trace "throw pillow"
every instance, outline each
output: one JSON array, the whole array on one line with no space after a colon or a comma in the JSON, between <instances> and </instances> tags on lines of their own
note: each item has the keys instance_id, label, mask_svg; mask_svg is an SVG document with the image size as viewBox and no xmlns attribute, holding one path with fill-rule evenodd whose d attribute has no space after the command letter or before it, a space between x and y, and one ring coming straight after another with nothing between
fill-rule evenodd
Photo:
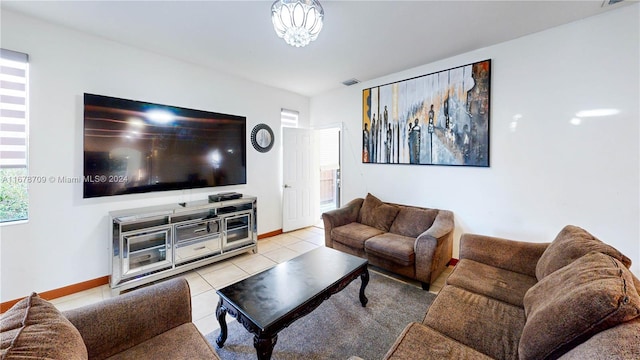
<instances>
[{"instance_id":1,"label":"throw pillow","mask_svg":"<svg viewBox=\"0 0 640 360\"><path fill-rule=\"evenodd\" d=\"M399 211L398 214L390 228L390 232L397 234L415 238L431 227L435 219L438 214L438 210L434 209L423 209L411 207L406 207L402 206Z\"/></svg>"},{"instance_id":2,"label":"throw pillow","mask_svg":"<svg viewBox=\"0 0 640 360\"><path fill-rule=\"evenodd\" d=\"M566 225L560 232L555 239L544 252L540 258L536 266L536 276L539 281L546 276L567 265L586 254L592 251L597 251L611 256L617 259L621 262L628 268L631 264L631 260L616 249L609 245L601 241L583 229L579 227L571 225Z\"/></svg>"},{"instance_id":3,"label":"throw pillow","mask_svg":"<svg viewBox=\"0 0 640 360\"><path fill-rule=\"evenodd\" d=\"M35 292L28 297L21 300L1 316L0 339L0 356L4 360L39 359L62 360L84 360L88 359L87 349L79 332L53 305L39 297Z\"/></svg>"},{"instance_id":4,"label":"throw pillow","mask_svg":"<svg viewBox=\"0 0 640 360\"><path fill-rule=\"evenodd\" d=\"M366 213L370 213L374 208L383 204L383 202L376 197L369 193L368 193L363 202L359 212L357 221L361 223L362 223L362 219L364 214Z\"/></svg>"},{"instance_id":5,"label":"throw pillow","mask_svg":"<svg viewBox=\"0 0 640 360\"><path fill-rule=\"evenodd\" d=\"M599 332L640 316L640 296L634 286L632 274L621 262L610 256L594 251L584 256L565 267L549 275L528 290L523 299L526 318L518 349L520 359L555 359L595 334Z\"/></svg>"},{"instance_id":6,"label":"throw pillow","mask_svg":"<svg viewBox=\"0 0 640 360\"><path fill-rule=\"evenodd\" d=\"M371 194L368 194L364 201L359 214L361 219L360 223L376 228L383 231L388 232L390 227L398 213L399 209L398 207L384 203Z\"/></svg>"}]
</instances>

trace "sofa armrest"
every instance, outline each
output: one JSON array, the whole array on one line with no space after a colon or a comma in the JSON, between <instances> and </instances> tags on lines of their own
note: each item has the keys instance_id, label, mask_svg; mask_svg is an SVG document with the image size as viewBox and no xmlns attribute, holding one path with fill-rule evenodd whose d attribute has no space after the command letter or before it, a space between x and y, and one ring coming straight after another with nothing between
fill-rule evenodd
<instances>
[{"instance_id":1,"label":"sofa armrest","mask_svg":"<svg viewBox=\"0 0 640 360\"><path fill-rule=\"evenodd\" d=\"M445 270L452 256L454 223L454 216L452 212L447 210L439 210L437 215L431 227L418 236L414 245L415 257L416 278L425 284L430 284Z\"/></svg>"},{"instance_id":2,"label":"sofa armrest","mask_svg":"<svg viewBox=\"0 0 640 360\"><path fill-rule=\"evenodd\" d=\"M188 282L183 278L175 278L167 281L133 291L98 303L67 311L63 313L79 331L87 348L90 359L104 359L130 348L180 325L191 322L191 300Z\"/></svg>"},{"instance_id":3,"label":"sofa armrest","mask_svg":"<svg viewBox=\"0 0 640 360\"><path fill-rule=\"evenodd\" d=\"M361 198L356 198L339 208L325 212L322 215L324 225L325 237L325 245L328 247L332 247L331 231L333 228L348 224L357 221L359 212L365 199Z\"/></svg>"},{"instance_id":4,"label":"sofa armrest","mask_svg":"<svg viewBox=\"0 0 640 360\"><path fill-rule=\"evenodd\" d=\"M447 235L452 233L454 229L454 216L452 212L447 210L439 210L437 215L431 227L418 237L426 236L430 236L436 239L442 239Z\"/></svg>"},{"instance_id":5,"label":"sofa armrest","mask_svg":"<svg viewBox=\"0 0 640 360\"><path fill-rule=\"evenodd\" d=\"M549 243L533 243L475 234L463 234L460 239L460 259L468 259L507 270L535 277L535 270L537 263L545 249L548 247Z\"/></svg>"}]
</instances>

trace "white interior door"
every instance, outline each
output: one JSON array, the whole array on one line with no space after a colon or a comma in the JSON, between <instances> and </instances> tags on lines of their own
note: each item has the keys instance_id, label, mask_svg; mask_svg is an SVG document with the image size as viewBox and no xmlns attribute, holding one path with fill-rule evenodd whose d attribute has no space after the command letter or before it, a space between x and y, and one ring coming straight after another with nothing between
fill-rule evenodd
<instances>
[{"instance_id":1,"label":"white interior door","mask_svg":"<svg viewBox=\"0 0 640 360\"><path fill-rule=\"evenodd\" d=\"M286 232L313 225L318 221L319 205L319 170L314 142L313 131L308 129L290 128L283 128L283 232Z\"/></svg>"}]
</instances>

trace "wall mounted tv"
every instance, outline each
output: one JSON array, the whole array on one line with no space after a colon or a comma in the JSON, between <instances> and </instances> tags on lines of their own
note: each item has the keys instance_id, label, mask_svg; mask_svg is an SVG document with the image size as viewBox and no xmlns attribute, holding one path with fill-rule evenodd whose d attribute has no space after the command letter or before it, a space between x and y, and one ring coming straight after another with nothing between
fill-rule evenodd
<instances>
[{"instance_id":1,"label":"wall mounted tv","mask_svg":"<svg viewBox=\"0 0 640 360\"><path fill-rule=\"evenodd\" d=\"M89 198L125 194L246 184L246 117L169 106L84 93L84 198Z\"/></svg>"}]
</instances>

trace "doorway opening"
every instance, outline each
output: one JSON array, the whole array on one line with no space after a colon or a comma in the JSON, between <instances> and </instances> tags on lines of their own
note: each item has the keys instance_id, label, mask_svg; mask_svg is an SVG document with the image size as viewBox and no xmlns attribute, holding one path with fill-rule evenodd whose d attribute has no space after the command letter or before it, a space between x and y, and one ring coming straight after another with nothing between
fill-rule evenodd
<instances>
[{"instance_id":1,"label":"doorway opening","mask_svg":"<svg viewBox=\"0 0 640 360\"><path fill-rule=\"evenodd\" d=\"M320 192L320 214L340 207L340 194L341 180L340 157L340 128L327 128L316 131L320 171L320 182L319 186Z\"/></svg>"}]
</instances>

